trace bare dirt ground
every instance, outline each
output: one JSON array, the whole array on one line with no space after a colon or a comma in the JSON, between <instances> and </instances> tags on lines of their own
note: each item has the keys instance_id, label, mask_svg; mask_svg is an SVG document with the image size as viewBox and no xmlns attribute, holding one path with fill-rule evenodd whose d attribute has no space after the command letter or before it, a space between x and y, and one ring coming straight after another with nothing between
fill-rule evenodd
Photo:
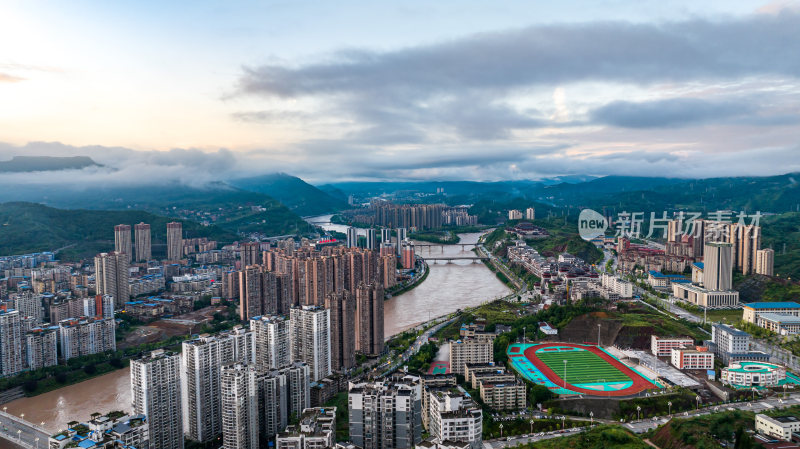
<instances>
[{"instance_id":1,"label":"bare dirt ground","mask_svg":"<svg viewBox=\"0 0 800 449\"><path fill-rule=\"evenodd\" d=\"M128 334L119 346L123 348L160 341L174 336L187 335L197 331L206 323L212 321L214 313L226 311L224 306L211 306L202 309L168 319L160 319L139 327Z\"/></svg>"}]
</instances>

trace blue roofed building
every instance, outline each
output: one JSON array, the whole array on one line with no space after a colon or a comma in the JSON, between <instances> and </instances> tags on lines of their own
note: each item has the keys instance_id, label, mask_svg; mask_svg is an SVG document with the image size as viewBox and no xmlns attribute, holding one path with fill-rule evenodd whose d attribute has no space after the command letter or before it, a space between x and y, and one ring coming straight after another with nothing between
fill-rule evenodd
<instances>
[{"instance_id":1,"label":"blue roofed building","mask_svg":"<svg viewBox=\"0 0 800 449\"><path fill-rule=\"evenodd\" d=\"M785 315L790 315L796 317L800 316L800 305L796 302L756 302L752 303L743 304L743 321L749 322L754 324L758 324L758 315L766 313L771 313Z\"/></svg>"}]
</instances>

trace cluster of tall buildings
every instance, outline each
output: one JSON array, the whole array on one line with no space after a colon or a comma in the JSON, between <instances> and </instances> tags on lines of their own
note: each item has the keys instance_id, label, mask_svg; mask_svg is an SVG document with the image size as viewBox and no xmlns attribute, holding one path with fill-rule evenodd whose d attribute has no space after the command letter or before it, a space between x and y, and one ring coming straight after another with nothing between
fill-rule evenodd
<instances>
[{"instance_id":1,"label":"cluster of tall buildings","mask_svg":"<svg viewBox=\"0 0 800 449\"><path fill-rule=\"evenodd\" d=\"M181 354L158 351L131 363L131 387L134 412L149 416L151 448L183 448L183 436L199 442L211 442L221 437L224 447L232 449L253 449L266 446L267 442L286 429L293 418L302 416L311 405L310 384L333 373L329 310L315 306L292 307L290 316L265 316L251 317L249 329L241 326L215 335L202 335L184 342Z\"/></svg>"},{"instance_id":2,"label":"cluster of tall buildings","mask_svg":"<svg viewBox=\"0 0 800 449\"><path fill-rule=\"evenodd\" d=\"M131 225L121 224L114 227L115 245L114 253L123 254L127 263L138 262L146 262L152 259L151 225L144 223L140 223L133 226L135 240L131 240ZM171 222L166 224L166 256L167 260L175 261L180 260L186 255L198 251L205 251L216 248L216 242L210 241L204 238L192 239L183 239L182 222Z\"/></svg>"},{"instance_id":3,"label":"cluster of tall buildings","mask_svg":"<svg viewBox=\"0 0 800 449\"><path fill-rule=\"evenodd\" d=\"M378 226L390 228L404 228L419 231L439 229L447 225L477 225L477 216L469 215L467 206L448 206L444 204L396 204L385 201L375 201L366 209L356 209L342 212L351 222L371 226Z\"/></svg>"},{"instance_id":4,"label":"cluster of tall buildings","mask_svg":"<svg viewBox=\"0 0 800 449\"><path fill-rule=\"evenodd\" d=\"M705 259L706 244L712 242L722 242L731 244L731 262L734 269L745 275L754 273L768 275L773 275L774 253L773 249L762 249L761 227L753 224L749 225L739 222L725 222L709 220L693 220L690 225L678 216L667 223L667 237L666 254L686 257L697 261Z\"/></svg>"}]
</instances>

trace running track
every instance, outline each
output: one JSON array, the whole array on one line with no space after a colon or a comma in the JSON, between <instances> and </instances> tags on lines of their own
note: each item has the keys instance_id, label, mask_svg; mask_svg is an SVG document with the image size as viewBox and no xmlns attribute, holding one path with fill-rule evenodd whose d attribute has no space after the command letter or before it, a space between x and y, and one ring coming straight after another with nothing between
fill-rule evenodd
<instances>
[{"instance_id":1,"label":"running track","mask_svg":"<svg viewBox=\"0 0 800 449\"><path fill-rule=\"evenodd\" d=\"M639 374L611 356L595 346L586 346L567 343L544 343L537 345L528 347L524 352L524 356L545 376L556 385L563 386L564 382L559 376L536 356L536 351L543 348L552 347L575 347L584 349L595 354L608 363L615 367L629 377L634 382L630 387L620 390L601 391L583 388L567 383L567 389L580 393L596 396L627 396L634 395L646 390L656 388L652 383L646 380Z\"/></svg>"}]
</instances>

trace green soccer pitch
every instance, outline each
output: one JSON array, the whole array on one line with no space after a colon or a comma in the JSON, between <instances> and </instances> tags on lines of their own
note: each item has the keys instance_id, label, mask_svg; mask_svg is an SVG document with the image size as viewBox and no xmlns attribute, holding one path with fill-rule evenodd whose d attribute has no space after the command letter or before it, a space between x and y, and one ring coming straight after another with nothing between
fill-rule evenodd
<instances>
[{"instance_id":1,"label":"green soccer pitch","mask_svg":"<svg viewBox=\"0 0 800 449\"><path fill-rule=\"evenodd\" d=\"M564 365L563 361L567 359L566 373L567 381L571 384L589 384L603 381L606 382L626 382L631 380L628 376L592 352L586 351L559 351L545 352L539 351L536 356L559 376L563 378L564 374Z\"/></svg>"}]
</instances>

